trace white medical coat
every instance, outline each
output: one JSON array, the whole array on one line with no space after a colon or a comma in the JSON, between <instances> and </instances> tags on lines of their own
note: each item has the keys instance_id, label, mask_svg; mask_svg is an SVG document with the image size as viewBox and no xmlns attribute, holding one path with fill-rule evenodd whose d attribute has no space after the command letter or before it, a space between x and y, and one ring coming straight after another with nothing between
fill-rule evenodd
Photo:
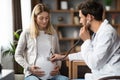
<instances>
[{"instance_id":1,"label":"white medical coat","mask_svg":"<svg viewBox=\"0 0 120 80\"><path fill-rule=\"evenodd\" d=\"M69 59L72 60L76 59L81 60L81 59L84 60L87 65L91 70L91 73L86 73L85 76L85 80L97 80L102 77L113 75L120 75L120 36L119 38L116 31L110 24L109 25L107 20L104 20L102 24L100 26L93 40L89 40L91 39L84 41L84 42L81 47L81 52L75 53L76 54L71 54L69 55Z\"/></svg>"}]
</instances>

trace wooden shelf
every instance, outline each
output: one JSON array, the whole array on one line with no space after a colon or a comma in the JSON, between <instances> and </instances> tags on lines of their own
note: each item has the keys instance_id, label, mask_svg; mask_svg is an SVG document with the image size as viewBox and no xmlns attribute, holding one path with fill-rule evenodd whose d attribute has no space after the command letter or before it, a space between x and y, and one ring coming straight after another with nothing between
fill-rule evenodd
<instances>
[{"instance_id":1,"label":"wooden shelf","mask_svg":"<svg viewBox=\"0 0 120 80\"><path fill-rule=\"evenodd\" d=\"M67 12L72 12L69 10L53 10L50 12L54 12L58 13L56 12L60 13L58 12L64 12L62 13Z\"/></svg>"},{"instance_id":2,"label":"wooden shelf","mask_svg":"<svg viewBox=\"0 0 120 80\"><path fill-rule=\"evenodd\" d=\"M109 10L111 11L106 11L106 13L120 13L120 10Z\"/></svg>"},{"instance_id":3,"label":"wooden shelf","mask_svg":"<svg viewBox=\"0 0 120 80\"><path fill-rule=\"evenodd\" d=\"M60 27L72 27L70 26L75 27L83 27L81 25L71 24L58 24L55 26Z\"/></svg>"}]
</instances>

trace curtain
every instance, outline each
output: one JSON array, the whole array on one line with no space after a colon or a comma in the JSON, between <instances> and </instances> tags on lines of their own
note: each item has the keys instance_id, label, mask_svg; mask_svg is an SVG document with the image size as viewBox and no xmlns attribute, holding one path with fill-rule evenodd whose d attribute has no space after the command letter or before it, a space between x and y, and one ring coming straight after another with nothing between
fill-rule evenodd
<instances>
[{"instance_id":1,"label":"curtain","mask_svg":"<svg viewBox=\"0 0 120 80\"><path fill-rule=\"evenodd\" d=\"M14 31L19 30L17 29L22 29L22 24L21 11L21 7L20 0L12 0L12 2L13 6L12 4L13 12L13 27Z\"/></svg>"}]
</instances>

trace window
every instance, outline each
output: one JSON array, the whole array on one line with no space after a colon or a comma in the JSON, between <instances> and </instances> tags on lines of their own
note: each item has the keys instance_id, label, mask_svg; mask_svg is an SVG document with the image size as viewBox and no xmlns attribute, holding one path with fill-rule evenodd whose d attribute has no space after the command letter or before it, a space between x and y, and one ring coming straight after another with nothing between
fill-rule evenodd
<instances>
[{"instance_id":1,"label":"window","mask_svg":"<svg viewBox=\"0 0 120 80\"><path fill-rule=\"evenodd\" d=\"M4 0L0 0L0 29L1 27L0 32L0 38L1 36L0 41L0 45L4 46L2 47L6 47L10 44L9 43L13 41L13 24L12 11L12 0L6 0L8 1Z\"/></svg>"},{"instance_id":2,"label":"window","mask_svg":"<svg viewBox=\"0 0 120 80\"><path fill-rule=\"evenodd\" d=\"M30 20L31 12L31 0L21 0L21 5L22 19L22 26L23 30L28 27L29 27ZM26 12L26 10L27 10L27 11Z\"/></svg>"}]
</instances>

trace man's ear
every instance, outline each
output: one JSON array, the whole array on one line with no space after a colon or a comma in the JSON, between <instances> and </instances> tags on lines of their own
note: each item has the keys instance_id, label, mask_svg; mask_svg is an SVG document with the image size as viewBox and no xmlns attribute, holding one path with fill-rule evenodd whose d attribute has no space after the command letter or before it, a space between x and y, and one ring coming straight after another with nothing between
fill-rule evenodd
<instances>
[{"instance_id":1,"label":"man's ear","mask_svg":"<svg viewBox=\"0 0 120 80\"><path fill-rule=\"evenodd\" d=\"M87 18L86 16L87 21L91 21L91 15L89 14L87 14Z\"/></svg>"},{"instance_id":2,"label":"man's ear","mask_svg":"<svg viewBox=\"0 0 120 80\"><path fill-rule=\"evenodd\" d=\"M94 19L94 16L89 14L87 16L87 20L90 21Z\"/></svg>"}]
</instances>

